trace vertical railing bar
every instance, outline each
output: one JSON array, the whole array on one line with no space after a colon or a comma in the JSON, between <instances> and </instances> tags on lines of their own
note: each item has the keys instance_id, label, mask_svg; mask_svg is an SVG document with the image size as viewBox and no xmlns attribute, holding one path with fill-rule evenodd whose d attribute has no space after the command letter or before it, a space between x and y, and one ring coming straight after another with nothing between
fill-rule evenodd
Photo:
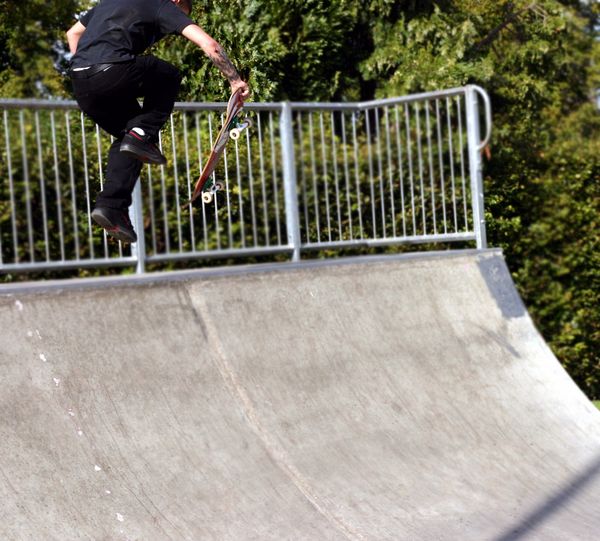
<instances>
[{"instance_id":1,"label":"vertical railing bar","mask_svg":"<svg viewBox=\"0 0 600 541\"><path fill-rule=\"evenodd\" d=\"M340 113L341 123L344 169L344 175L346 191L347 211L348 215L349 233L349 239L353 241L353 232L352 211L350 185L350 176L348 159L347 138L346 129L345 114L342 110Z\"/></svg>"},{"instance_id":2,"label":"vertical railing bar","mask_svg":"<svg viewBox=\"0 0 600 541\"><path fill-rule=\"evenodd\" d=\"M385 115L386 135L386 146L388 166L388 179L390 195L390 200L392 224L392 234L394 238L397 236L396 221L395 199L394 194L393 172L392 163L392 152L390 136L389 107L384 108Z\"/></svg>"},{"instance_id":3,"label":"vertical railing bar","mask_svg":"<svg viewBox=\"0 0 600 541\"><path fill-rule=\"evenodd\" d=\"M0 266L1 268L4 264L3 247L2 238L2 223L0 223ZM0 160L0 172L2 172L3 173L2 160ZM0 183L0 188L2 189L2 193L4 193L4 188L3 183L4 182ZM1 180L3 177L3 175L0 178Z\"/></svg>"},{"instance_id":4,"label":"vertical railing bar","mask_svg":"<svg viewBox=\"0 0 600 541\"><path fill-rule=\"evenodd\" d=\"M100 133L100 129L97 123L95 127L96 139L96 145L98 165L98 172L99 176L100 190L102 191L104 183L103 171L102 164L102 149ZM107 258L109 253L108 244L108 239L105 231L101 230L103 231L102 237L104 257Z\"/></svg>"},{"instance_id":5,"label":"vertical railing bar","mask_svg":"<svg viewBox=\"0 0 600 541\"><path fill-rule=\"evenodd\" d=\"M269 128L272 165L272 176L275 210L277 237L278 246L282 244L281 237L281 222L280 218L279 195L277 168L275 145L275 140L272 111L269 111Z\"/></svg>"},{"instance_id":6,"label":"vertical railing bar","mask_svg":"<svg viewBox=\"0 0 600 541\"><path fill-rule=\"evenodd\" d=\"M398 159L399 178L402 216L403 236L406 237L406 225L404 183L404 171L402 150L401 137L401 131L398 104L395 107L396 140Z\"/></svg>"},{"instance_id":7,"label":"vertical railing bar","mask_svg":"<svg viewBox=\"0 0 600 541\"><path fill-rule=\"evenodd\" d=\"M357 202L359 222L360 238L364 240L364 233L362 213L362 203L360 181L359 161L358 152L358 144L356 122L357 124L357 112L352 114L353 150L355 175L355 179L357 196Z\"/></svg>"},{"instance_id":8,"label":"vertical railing bar","mask_svg":"<svg viewBox=\"0 0 600 541\"><path fill-rule=\"evenodd\" d=\"M256 202L254 192L254 178L252 162L252 156L250 144L249 130L245 130L247 152L248 174L248 180L250 187L251 209L252 227L254 247L258 247L257 217Z\"/></svg>"},{"instance_id":9,"label":"vertical railing bar","mask_svg":"<svg viewBox=\"0 0 600 541\"><path fill-rule=\"evenodd\" d=\"M199 114L196 112L197 136L198 162L199 167L197 171L202 171L203 167L202 154L201 127L199 120ZM203 232L204 246L204 250L208 250L208 243L207 220L206 205L203 200L201 200L202 218ZM207 113L207 123L210 124L210 113ZM209 140L209 146L211 143Z\"/></svg>"},{"instance_id":10,"label":"vertical railing bar","mask_svg":"<svg viewBox=\"0 0 600 541\"><path fill-rule=\"evenodd\" d=\"M396 220L395 197L393 177L392 155L390 119L389 118L389 108L387 105L384 109L385 126L386 136L386 147L388 171L388 182L390 194L390 206L392 222L392 234L394 238L397 236Z\"/></svg>"},{"instance_id":11,"label":"vertical railing bar","mask_svg":"<svg viewBox=\"0 0 600 541\"><path fill-rule=\"evenodd\" d=\"M25 131L24 111L22 109L19 113L19 119L21 138L21 152L22 156L23 178L25 189L25 198L26 206L27 226L29 246L30 262L35 262L35 249L33 229L31 201L32 195L30 186L29 169L27 151L27 145Z\"/></svg>"},{"instance_id":12,"label":"vertical railing bar","mask_svg":"<svg viewBox=\"0 0 600 541\"><path fill-rule=\"evenodd\" d=\"M313 189L314 205L317 233L317 242L321 241L320 223L319 194L317 183L317 174L314 141L313 112L308 112L309 126L309 135L311 159L311 164L313 183Z\"/></svg>"},{"instance_id":13,"label":"vertical railing bar","mask_svg":"<svg viewBox=\"0 0 600 541\"><path fill-rule=\"evenodd\" d=\"M270 247L270 231L268 213L268 205L266 191L266 178L264 166L263 145L263 137L261 115L260 111L256 115L256 119L258 134L259 158L259 164L261 184L263 211L263 217L265 240L265 245Z\"/></svg>"},{"instance_id":14,"label":"vertical railing bar","mask_svg":"<svg viewBox=\"0 0 600 541\"><path fill-rule=\"evenodd\" d=\"M458 232L458 227L457 206L456 197L455 174L454 154L453 143L453 135L451 117L452 115L450 98L446 97L447 130L448 136L448 142L449 146L448 151L450 166L453 211L454 223L454 232Z\"/></svg>"},{"instance_id":15,"label":"vertical railing bar","mask_svg":"<svg viewBox=\"0 0 600 541\"><path fill-rule=\"evenodd\" d=\"M310 242L309 216L307 189L307 181L305 171L304 146L304 137L302 127L302 111L296 111L296 117L298 129L298 140L299 156L298 165L300 172L300 183L302 187L303 212L305 225L306 242Z\"/></svg>"},{"instance_id":16,"label":"vertical railing bar","mask_svg":"<svg viewBox=\"0 0 600 541\"><path fill-rule=\"evenodd\" d=\"M192 183L191 168L189 152L188 129L188 117L187 112L183 112L182 118L184 135L184 146L186 170L187 198L190 202L192 194ZM196 245L194 221L193 207L191 202L187 205L187 209L189 218L189 224L191 251L196 251Z\"/></svg>"},{"instance_id":17,"label":"vertical railing bar","mask_svg":"<svg viewBox=\"0 0 600 541\"><path fill-rule=\"evenodd\" d=\"M331 111L332 150L332 157L334 172L335 191L337 210L337 220L339 235L339 240L343 240L343 235L341 211L341 202L339 186L339 177L337 157L337 151L335 137L336 137L335 130L335 112Z\"/></svg>"},{"instance_id":18,"label":"vertical railing bar","mask_svg":"<svg viewBox=\"0 0 600 541\"><path fill-rule=\"evenodd\" d=\"M2 224L0 224L0 266L1 268L4 264L3 248L2 237Z\"/></svg>"},{"instance_id":19,"label":"vertical railing bar","mask_svg":"<svg viewBox=\"0 0 600 541\"><path fill-rule=\"evenodd\" d=\"M215 193L213 200L214 216L215 220L215 224L217 243L217 250L221 250L223 246L222 241L223 227L221 221L219 202L219 197ZM217 168L215 168L212 175L214 184L218 183L217 182ZM220 125L222 126L224 122L225 118L225 114L221 112L220 117ZM211 141L212 139L212 133L211 135ZM217 134L218 137L218 131Z\"/></svg>"},{"instance_id":20,"label":"vertical railing bar","mask_svg":"<svg viewBox=\"0 0 600 541\"><path fill-rule=\"evenodd\" d=\"M380 113L379 108L374 108L375 118L375 127L376 145L378 168L381 215L383 238L387 238L387 224L385 198L384 176L383 169L382 149L381 144Z\"/></svg>"},{"instance_id":21,"label":"vertical railing bar","mask_svg":"<svg viewBox=\"0 0 600 541\"><path fill-rule=\"evenodd\" d=\"M136 243L131 244L131 251L136 257L136 274L143 274L145 271L146 257L146 250L143 212L141 179L138 176L132 195L132 204L129 210L132 222L135 228L138 232L138 237Z\"/></svg>"},{"instance_id":22,"label":"vertical railing bar","mask_svg":"<svg viewBox=\"0 0 600 541\"><path fill-rule=\"evenodd\" d=\"M59 231L59 240L61 256L61 261L66 261L65 245L64 238L63 214L62 207L62 198L61 194L62 190L60 179L56 135L56 127L54 111L51 111L50 116L52 139L52 148L54 168L55 178L55 183L57 206L57 216Z\"/></svg>"},{"instance_id":23,"label":"vertical railing bar","mask_svg":"<svg viewBox=\"0 0 600 541\"><path fill-rule=\"evenodd\" d=\"M7 121L6 110L3 110L3 127L4 127L3 131L5 138L5 145L7 149L7 155L8 161L10 160L9 156L8 147L9 147L6 130L6 125ZM0 266L4 265L3 247L2 242L2 229L0 224ZM8 170L7 173L8 175Z\"/></svg>"},{"instance_id":24,"label":"vertical railing bar","mask_svg":"<svg viewBox=\"0 0 600 541\"><path fill-rule=\"evenodd\" d=\"M231 205L228 161L227 156L228 154L226 146L223 152L224 169L225 187L225 191L227 214L227 227L229 247L232 248L233 246L233 226L231 209Z\"/></svg>"},{"instance_id":25,"label":"vertical railing bar","mask_svg":"<svg viewBox=\"0 0 600 541\"><path fill-rule=\"evenodd\" d=\"M3 247L2 240L2 225L0 222L0 266L4 265ZM0 165L2 165L2 161L0 159ZM4 168L0 168L1 171ZM2 192L4 192L4 189L2 189ZM3 121L4 123L4 118ZM5 131L4 129L3 132ZM5 143L6 145L6 140Z\"/></svg>"},{"instance_id":26,"label":"vertical railing bar","mask_svg":"<svg viewBox=\"0 0 600 541\"><path fill-rule=\"evenodd\" d=\"M326 207L327 229L327 237L329 242L332 242L331 229L332 231L331 222L330 205L329 182L329 177L327 157L327 151L325 135L323 111L321 111L319 115L319 119L321 138L321 147L324 189Z\"/></svg>"},{"instance_id":27,"label":"vertical railing bar","mask_svg":"<svg viewBox=\"0 0 600 541\"><path fill-rule=\"evenodd\" d=\"M215 193L212 203L213 204L215 224L217 243L217 250L221 250L223 247L222 237L224 232L224 227L222 223L219 202L219 196ZM212 174L214 184L218 183L217 176L217 167L216 167ZM226 114L222 113L220 115L220 126L224 125L225 115ZM221 163L224 163L223 155L221 155ZM215 131L217 131L217 135L215 135L215 139L218 135L218 132L215 126ZM218 167L218 161L217 164Z\"/></svg>"},{"instance_id":28,"label":"vertical railing bar","mask_svg":"<svg viewBox=\"0 0 600 541\"><path fill-rule=\"evenodd\" d=\"M435 178L433 162L432 136L431 135L432 129L431 125L430 110L431 103L428 99L425 103L427 140L427 150L429 166L429 175L431 195L433 230L434 234L437 234L437 214L435 192Z\"/></svg>"},{"instance_id":29,"label":"vertical railing bar","mask_svg":"<svg viewBox=\"0 0 600 541\"><path fill-rule=\"evenodd\" d=\"M421 205L423 228L422 234L427 235L426 214L426 197L424 183L424 165L423 160L422 137L419 102L415 102L416 118L417 144L418 161L421 201Z\"/></svg>"},{"instance_id":30,"label":"vertical railing bar","mask_svg":"<svg viewBox=\"0 0 600 541\"><path fill-rule=\"evenodd\" d=\"M151 167L148 163L147 168L147 176L148 196L150 212L151 227L152 247L152 253L155 254L157 253L157 231L156 216L154 198L153 179Z\"/></svg>"},{"instance_id":31,"label":"vertical railing bar","mask_svg":"<svg viewBox=\"0 0 600 541\"><path fill-rule=\"evenodd\" d=\"M89 173L87 151L87 140L85 130L85 118L82 111L80 114L81 137L82 145L82 154L84 174L84 182L86 202L88 236L88 242L91 259L94 259L95 253L94 254L93 235L91 216L90 189L89 188Z\"/></svg>"},{"instance_id":32,"label":"vertical railing bar","mask_svg":"<svg viewBox=\"0 0 600 541\"><path fill-rule=\"evenodd\" d=\"M119 258L122 258L123 256L123 243L120 241L118 241L117 246L118 246L118 250ZM111 147L114 143L115 141L115 139L111 134L110 139L110 143ZM105 238L107 236L106 232L104 231Z\"/></svg>"},{"instance_id":33,"label":"vertical railing bar","mask_svg":"<svg viewBox=\"0 0 600 541\"><path fill-rule=\"evenodd\" d=\"M369 113L368 109L365 113L366 134L367 140L368 159L369 177L369 181L371 200L371 205L372 225L373 229L372 238L377 239L377 226L375 202L374 172L373 163L371 130L369 117Z\"/></svg>"},{"instance_id":34,"label":"vertical railing bar","mask_svg":"<svg viewBox=\"0 0 600 541\"><path fill-rule=\"evenodd\" d=\"M413 235L417 235L416 218L416 210L414 182L414 169L412 147L412 140L410 126L410 110L408 104L405 104L405 116L406 138L407 154L409 170L410 193L411 197L411 211L412 217Z\"/></svg>"},{"instance_id":35,"label":"vertical railing bar","mask_svg":"<svg viewBox=\"0 0 600 541\"><path fill-rule=\"evenodd\" d=\"M218 196L215 193L212 202L214 213L215 224L215 228L217 244L217 250L221 250L222 246L221 241L221 226L219 216ZM213 141L212 123L209 123L209 127L211 146ZM216 174L216 167L212 174L213 183L217 183ZM224 115L222 112L220 115L220 123L222 126L224 119ZM237 140L236 142L236 148L237 146Z\"/></svg>"},{"instance_id":36,"label":"vertical railing bar","mask_svg":"<svg viewBox=\"0 0 600 541\"><path fill-rule=\"evenodd\" d=\"M439 168L441 187L442 206L444 226L444 234L448 234L446 202L444 165L443 158L443 149L442 132L440 114L439 100L435 99L436 109L436 118L437 130L438 146Z\"/></svg>"},{"instance_id":37,"label":"vertical railing bar","mask_svg":"<svg viewBox=\"0 0 600 541\"><path fill-rule=\"evenodd\" d=\"M470 175L474 230L478 249L484 249L487 247L485 215L484 210L483 179L482 171L483 171L482 155L480 149L481 139L479 117L478 96L473 86L467 86L465 92L466 96L467 128Z\"/></svg>"},{"instance_id":38,"label":"vertical railing bar","mask_svg":"<svg viewBox=\"0 0 600 541\"><path fill-rule=\"evenodd\" d=\"M238 187L238 197L240 213L240 229L241 233L242 247L245 248L246 246L245 220L244 209L244 205L242 185L241 179L239 150L238 141L240 140L236 140L234 145L236 158L236 171Z\"/></svg>"},{"instance_id":39,"label":"vertical railing bar","mask_svg":"<svg viewBox=\"0 0 600 541\"><path fill-rule=\"evenodd\" d=\"M286 224L288 245L292 246L292 261L299 261L301 254L301 244L298 207L297 181L296 176L293 121L291 104L288 102L281 102L281 109L280 127L281 139L281 146L283 166L283 172L285 196Z\"/></svg>"},{"instance_id":40,"label":"vertical railing bar","mask_svg":"<svg viewBox=\"0 0 600 541\"><path fill-rule=\"evenodd\" d=\"M461 173L462 181L463 203L463 212L465 223L465 231L469 231L468 220L467 195L466 188L466 177L464 153L463 127L462 122L462 115L461 98L457 96L456 100L458 109L459 131L459 145L460 151Z\"/></svg>"},{"instance_id":41,"label":"vertical railing bar","mask_svg":"<svg viewBox=\"0 0 600 541\"><path fill-rule=\"evenodd\" d=\"M48 223L47 204L45 183L44 166L42 152L41 135L40 130L39 113L36 109L35 116L36 140L37 144L40 192L42 201L42 213L44 236L44 241L46 262L50 262L50 251L49 242Z\"/></svg>"},{"instance_id":42,"label":"vertical railing bar","mask_svg":"<svg viewBox=\"0 0 600 541\"><path fill-rule=\"evenodd\" d=\"M66 111L65 116L65 120L67 135L67 143L71 193L71 199L72 197L71 205L73 224L76 258L77 262L80 258L80 251L79 236L77 214L76 193L75 188L74 169L72 149L71 138L70 119L70 115L69 111Z\"/></svg>"},{"instance_id":43,"label":"vertical railing bar","mask_svg":"<svg viewBox=\"0 0 600 541\"><path fill-rule=\"evenodd\" d=\"M162 213L164 228L164 233L165 253L167 254L171 253L170 238L170 231L168 217L168 202L166 182L165 171L165 166L160 164L161 189L162 209ZM159 147L162 153L163 152L162 143L162 137L160 131L158 135L159 139Z\"/></svg>"},{"instance_id":44,"label":"vertical railing bar","mask_svg":"<svg viewBox=\"0 0 600 541\"><path fill-rule=\"evenodd\" d=\"M172 140L171 144L172 150L173 172L174 178L175 202L175 206L177 222L178 240L179 253L183 253L183 239L182 224L181 207L179 193L179 177L177 164L178 164L176 144L175 125L174 115L170 115L171 134Z\"/></svg>"},{"instance_id":45,"label":"vertical railing bar","mask_svg":"<svg viewBox=\"0 0 600 541\"><path fill-rule=\"evenodd\" d=\"M10 142L10 134L9 125L8 112L5 108L4 113L4 121L6 145L7 160L8 170L9 190L11 217L11 221L13 241L14 257L14 262L17 263L20 261L19 248L19 241L17 231L16 200L15 195L14 180L12 162L12 152Z\"/></svg>"}]
</instances>

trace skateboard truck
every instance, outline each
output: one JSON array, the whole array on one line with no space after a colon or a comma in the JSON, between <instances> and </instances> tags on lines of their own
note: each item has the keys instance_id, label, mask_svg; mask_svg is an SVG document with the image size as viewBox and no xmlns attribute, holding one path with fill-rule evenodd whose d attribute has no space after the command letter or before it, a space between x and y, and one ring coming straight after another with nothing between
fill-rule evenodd
<instances>
[{"instance_id":1,"label":"skateboard truck","mask_svg":"<svg viewBox=\"0 0 600 541\"><path fill-rule=\"evenodd\" d=\"M252 128L253 124L249 117L245 117L244 119L240 120L238 118L234 119L235 128L230 129L229 134L230 138L234 140L238 140L242 132L246 129Z\"/></svg>"},{"instance_id":2,"label":"skateboard truck","mask_svg":"<svg viewBox=\"0 0 600 541\"><path fill-rule=\"evenodd\" d=\"M206 204L211 203L213 199L215 194L219 191L224 190L224 185L220 182L213 182L208 190L202 190L202 201Z\"/></svg>"}]
</instances>

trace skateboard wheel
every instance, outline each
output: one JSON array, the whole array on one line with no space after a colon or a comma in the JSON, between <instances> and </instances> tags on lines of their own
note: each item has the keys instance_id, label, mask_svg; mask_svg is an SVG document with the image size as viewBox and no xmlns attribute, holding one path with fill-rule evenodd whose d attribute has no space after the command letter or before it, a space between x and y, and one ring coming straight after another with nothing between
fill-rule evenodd
<instances>
[{"instance_id":1,"label":"skateboard wheel","mask_svg":"<svg viewBox=\"0 0 600 541\"><path fill-rule=\"evenodd\" d=\"M224 185L220 182L218 182L214 184L212 191L215 192L224 190Z\"/></svg>"},{"instance_id":2,"label":"skateboard wheel","mask_svg":"<svg viewBox=\"0 0 600 541\"><path fill-rule=\"evenodd\" d=\"M238 128L232 128L234 129L230 130L230 138L234 140L238 140L240 136L241 130Z\"/></svg>"},{"instance_id":3,"label":"skateboard wheel","mask_svg":"<svg viewBox=\"0 0 600 541\"><path fill-rule=\"evenodd\" d=\"M251 119L248 117L247 116L244 120L245 125L246 123L246 128L249 129L250 129L253 127L253 123Z\"/></svg>"},{"instance_id":4,"label":"skateboard wheel","mask_svg":"<svg viewBox=\"0 0 600 541\"><path fill-rule=\"evenodd\" d=\"M202 195L202 200L205 204L209 204L212 202L213 198L213 194L209 192L204 192Z\"/></svg>"}]
</instances>

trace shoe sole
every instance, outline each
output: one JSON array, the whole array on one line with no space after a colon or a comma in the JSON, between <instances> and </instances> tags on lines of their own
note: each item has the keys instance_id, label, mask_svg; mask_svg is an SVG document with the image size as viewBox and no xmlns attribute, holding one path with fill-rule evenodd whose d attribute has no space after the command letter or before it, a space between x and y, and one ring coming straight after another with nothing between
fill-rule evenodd
<instances>
[{"instance_id":1,"label":"shoe sole","mask_svg":"<svg viewBox=\"0 0 600 541\"><path fill-rule=\"evenodd\" d=\"M137 236L126 230L125 230L118 226L116 226L102 214L92 212L91 216L93 220L105 230L107 234L122 242L133 243L137 242Z\"/></svg>"},{"instance_id":2,"label":"shoe sole","mask_svg":"<svg viewBox=\"0 0 600 541\"><path fill-rule=\"evenodd\" d=\"M126 143L122 143L120 147L120 151L124 153L128 154L142 162L157 165L165 165L167 162L166 158L162 157L158 158L152 156L142 151L137 147Z\"/></svg>"}]
</instances>

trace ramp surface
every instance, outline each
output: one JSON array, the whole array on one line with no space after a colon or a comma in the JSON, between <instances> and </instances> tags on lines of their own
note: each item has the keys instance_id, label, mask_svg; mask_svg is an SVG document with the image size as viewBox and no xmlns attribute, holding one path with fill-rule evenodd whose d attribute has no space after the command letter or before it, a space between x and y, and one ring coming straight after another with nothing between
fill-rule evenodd
<instances>
[{"instance_id":1,"label":"ramp surface","mask_svg":"<svg viewBox=\"0 0 600 541\"><path fill-rule=\"evenodd\" d=\"M573 384L536 331L519 298L500 252L493 251L311 265L216 276L201 273L185 279L142 283L124 281L43 291L0 290L0 539L201 540L593 540L600 533L600 415Z\"/></svg>"}]
</instances>

